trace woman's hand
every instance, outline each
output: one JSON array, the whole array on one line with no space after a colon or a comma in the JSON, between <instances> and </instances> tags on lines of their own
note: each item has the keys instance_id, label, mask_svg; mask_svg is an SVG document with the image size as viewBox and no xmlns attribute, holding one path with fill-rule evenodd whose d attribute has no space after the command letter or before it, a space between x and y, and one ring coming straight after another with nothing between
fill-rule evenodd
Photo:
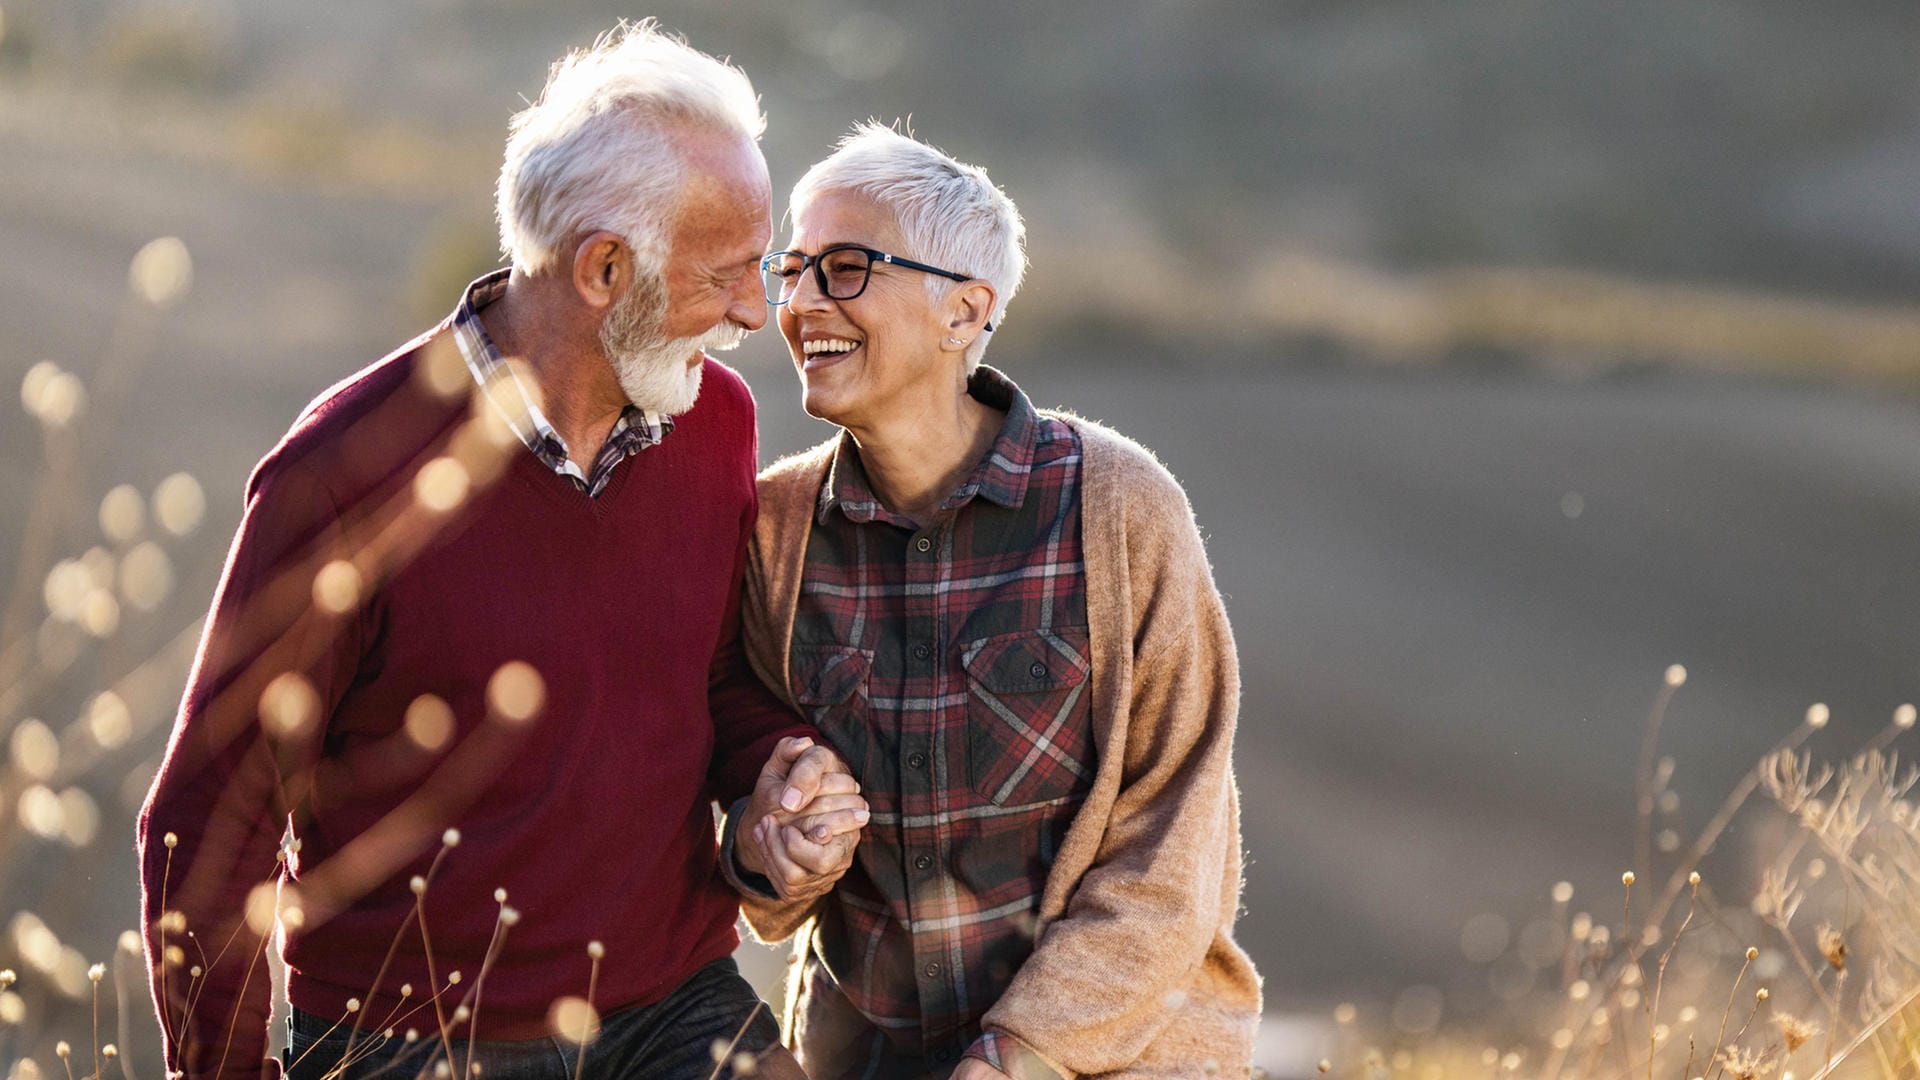
<instances>
[{"instance_id":1,"label":"woman's hand","mask_svg":"<svg viewBox=\"0 0 1920 1080\"><path fill-rule=\"evenodd\" d=\"M825 894L850 867L859 832L868 819L868 807L859 794L859 786L834 751L804 738L781 739L764 768L735 834L735 855L744 870L766 876L782 899L805 900Z\"/></svg>"}]
</instances>

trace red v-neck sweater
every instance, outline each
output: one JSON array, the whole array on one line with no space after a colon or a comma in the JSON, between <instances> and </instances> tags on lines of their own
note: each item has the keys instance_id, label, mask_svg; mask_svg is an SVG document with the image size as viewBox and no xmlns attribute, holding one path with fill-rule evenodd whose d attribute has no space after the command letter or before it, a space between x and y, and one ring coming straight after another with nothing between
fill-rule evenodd
<instances>
[{"instance_id":1,"label":"red v-neck sweater","mask_svg":"<svg viewBox=\"0 0 1920 1080\"><path fill-rule=\"evenodd\" d=\"M589 992L589 941L605 947L592 1002L602 1011L659 1000L702 965L735 949L736 898L719 878L709 800L745 795L778 737L811 733L751 676L738 646L738 595L754 512L755 435L752 396L734 371L708 359L700 399L664 441L626 460L598 499L586 496L513 441L496 469L467 467L468 493L449 511L425 505L461 488L447 457L472 461L469 388L444 326L322 395L258 467L167 753L139 823L149 945L171 1066L193 1076L254 1074L263 1056L269 1005L266 971L242 916L254 886L275 879L277 846L290 822L295 836L282 915L292 1003L324 1017L342 1017L355 997L362 1027L438 1032L433 1006L409 1013L439 986L444 1013L479 996L475 1038L522 1039L547 1035L553 1002ZM476 988L496 927L500 887L519 914ZM428 957L410 879L433 871L423 901ZM186 933L161 925L165 911L184 913ZM185 952L179 967L160 963L170 945ZM434 865L449 827L460 840Z\"/></svg>"}]
</instances>

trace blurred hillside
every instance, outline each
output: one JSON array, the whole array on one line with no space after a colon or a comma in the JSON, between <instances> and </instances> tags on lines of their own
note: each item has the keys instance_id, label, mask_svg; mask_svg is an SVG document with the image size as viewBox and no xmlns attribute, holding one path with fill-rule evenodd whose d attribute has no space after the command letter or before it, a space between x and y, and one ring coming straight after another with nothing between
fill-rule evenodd
<instances>
[{"instance_id":1,"label":"blurred hillside","mask_svg":"<svg viewBox=\"0 0 1920 1080\"><path fill-rule=\"evenodd\" d=\"M778 215L786 188L853 120L910 116L918 134L988 168L1026 213L1034 268L991 357L1043 403L1106 419L1157 449L1193 494L1248 670L1240 755L1250 861L1244 930L1276 1011L1389 1000L1408 982L1442 986L1451 1011L1495 1002L1495 983L1461 963L1461 926L1492 912L1519 934L1552 881L1573 879L1583 899L1631 858L1632 774L1644 711L1668 662L1693 672L1668 725L1691 824L1816 699L1833 707L1825 750L1841 754L1919 692L1911 629L1920 589L1907 546L1920 527L1920 441L1910 377L1920 362L1920 76L1911 62L1920 6L1899 3L1415 0L1145 2L865 6L833 0L626 7L569 0L0 0L0 383L48 360L87 383L86 407L63 436L7 404L0 414L0 520L23 523L36 497L56 505L44 559L25 558L24 524L0 530L0 571L27 588L25 658L72 646L57 674L0 703L0 726L86 724L96 691L131 671L129 738L75 781L100 807L91 843L24 837L0 858L0 915L30 908L93 959L135 918L129 825L183 676L169 643L205 609L247 472L310 398L442 316L467 278L495 263L489 198L506 118L541 86L547 63L622 17L654 16L747 69L764 97ZM101 530L101 501L121 483L145 495L183 469L206 490L205 524L184 538L162 533L173 587L150 613L129 606L109 636L89 641L42 602L53 560L131 554ZM730 356L759 394L767 457L828 433L799 414L783 348L764 334ZM128 286L134 254L166 235L191 255L191 283L159 305ZM19 755L0 795L0 823L18 823ZM0 964L23 965L16 926L0 936ZM1724 844L1735 877L1749 837Z\"/></svg>"},{"instance_id":2,"label":"blurred hillside","mask_svg":"<svg viewBox=\"0 0 1920 1080\"><path fill-rule=\"evenodd\" d=\"M441 212L486 217L485 194L504 117L538 88L546 63L619 17L656 13L754 75L773 121L767 145L777 178L789 180L855 118L912 116L920 132L989 166L1029 212L1038 264L1028 307L1057 312L1067 280L1098 295L1114 291L1113 258L1139 259L1153 274L1124 293L1195 292L1261 269L1276 252L1297 251L1397 270L1469 265L1578 267L1662 280L1746 285L1798 294L1904 302L1920 282L1920 231L1908 197L1920 157L1919 90L1907 60L1920 12L1907 3L1859 3L1836 12L1781 0L1746 3L1413 2L1346 4L1227 0L1187 3L909 5L873 11L843 0L631 9L599 3L456 0L414 3L344 0L321 7L281 0L23 0L6 5L8 97L44 89L62 100L34 99L42 121L73 131L76 114L110 117L122 135L299 184L433 194Z\"/></svg>"}]
</instances>

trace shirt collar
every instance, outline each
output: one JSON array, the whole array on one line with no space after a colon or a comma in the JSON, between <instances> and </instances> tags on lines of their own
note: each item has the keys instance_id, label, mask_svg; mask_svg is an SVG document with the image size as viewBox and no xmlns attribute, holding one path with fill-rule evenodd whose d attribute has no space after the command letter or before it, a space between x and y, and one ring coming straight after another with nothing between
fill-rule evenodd
<instances>
[{"instance_id":1,"label":"shirt collar","mask_svg":"<svg viewBox=\"0 0 1920 1080\"><path fill-rule=\"evenodd\" d=\"M1004 374L983 363L970 376L966 392L977 401L1007 414L998 436L966 480L939 505L941 510L958 510L978 496L1005 508L1019 508L1024 500L1032 470L1038 436L1038 418L1027 396ZM914 524L887 511L873 492L851 434L843 430L820 495L817 518L822 524L836 505L850 520L859 523L881 520L908 527Z\"/></svg>"},{"instance_id":2,"label":"shirt collar","mask_svg":"<svg viewBox=\"0 0 1920 1080\"><path fill-rule=\"evenodd\" d=\"M568 445L548 421L513 365L509 364L486 330L479 312L505 295L511 269L503 268L479 277L466 288L452 318L452 335L470 371L491 404L525 446L553 471L585 481L586 477L571 460ZM627 405L609 435L609 444L622 440L630 428L637 431L640 446L656 444L673 430L673 418Z\"/></svg>"}]
</instances>

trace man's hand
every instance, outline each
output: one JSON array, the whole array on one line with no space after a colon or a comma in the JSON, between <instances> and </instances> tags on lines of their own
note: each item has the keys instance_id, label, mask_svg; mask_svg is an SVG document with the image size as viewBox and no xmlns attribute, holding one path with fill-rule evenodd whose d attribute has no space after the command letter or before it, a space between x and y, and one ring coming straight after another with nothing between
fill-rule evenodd
<instances>
[{"instance_id":1,"label":"man's hand","mask_svg":"<svg viewBox=\"0 0 1920 1080\"><path fill-rule=\"evenodd\" d=\"M963 1058L958 1066L950 1076L950 1080L1011 1080L1006 1074L977 1058Z\"/></svg>"},{"instance_id":2,"label":"man's hand","mask_svg":"<svg viewBox=\"0 0 1920 1080\"><path fill-rule=\"evenodd\" d=\"M868 819L868 809L844 763L829 749L804 738L786 738L778 744L761 773L754 792L736 828L735 855L744 870L766 876L782 899L810 899L829 891L851 865L858 834Z\"/></svg>"}]
</instances>

